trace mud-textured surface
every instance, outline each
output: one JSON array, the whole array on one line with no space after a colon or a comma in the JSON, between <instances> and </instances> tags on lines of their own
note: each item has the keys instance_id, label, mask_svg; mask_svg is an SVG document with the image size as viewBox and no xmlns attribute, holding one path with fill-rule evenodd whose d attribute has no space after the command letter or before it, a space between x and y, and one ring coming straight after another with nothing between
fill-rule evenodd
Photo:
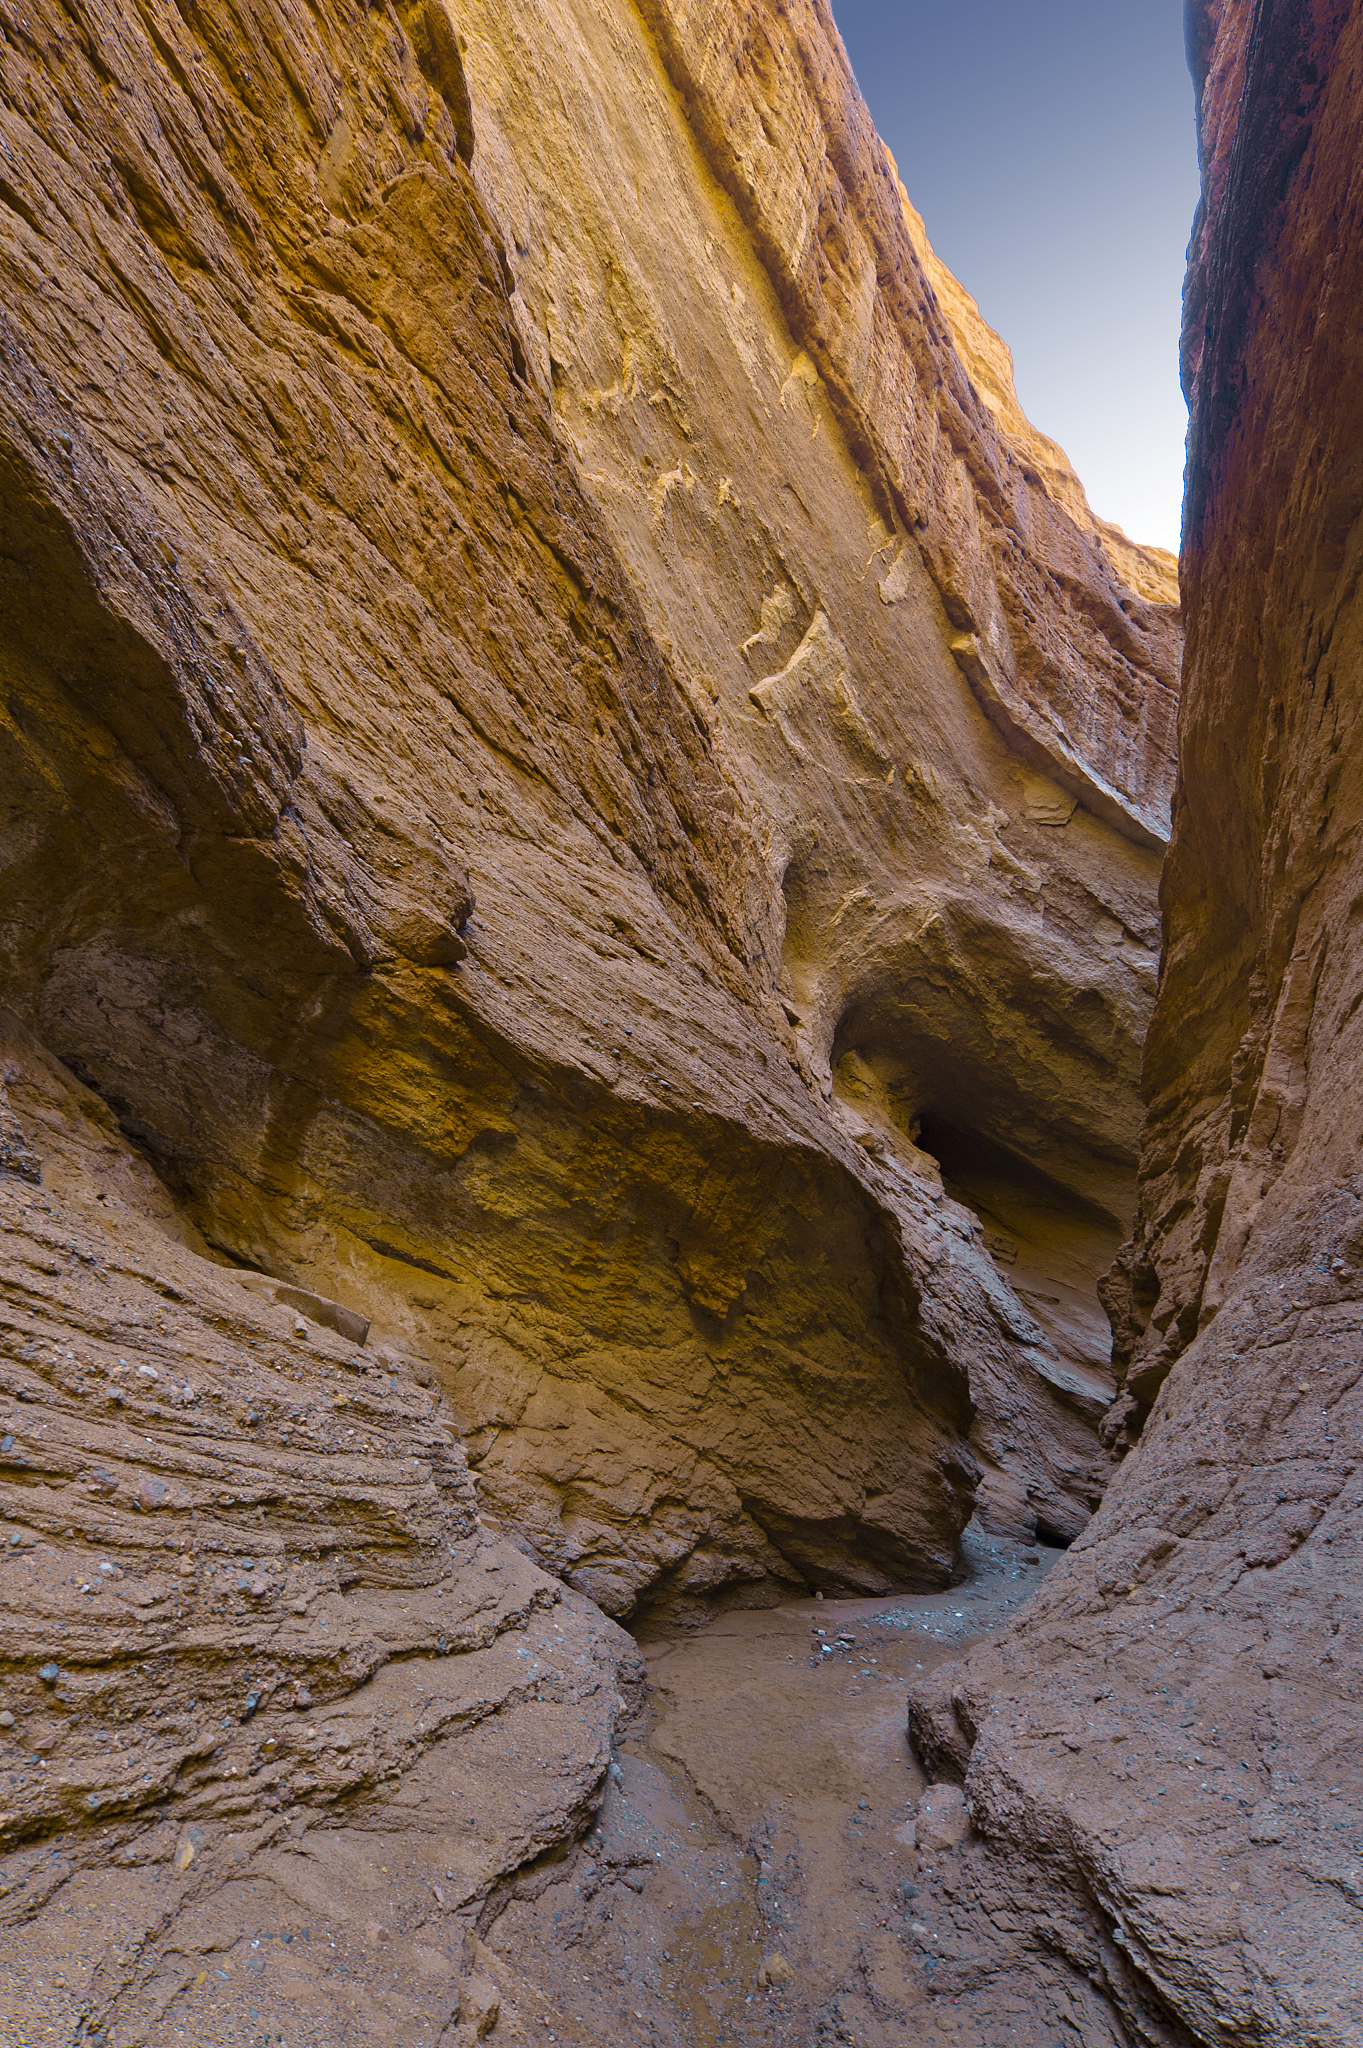
<instances>
[{"instance_id":1,"label":"mud-textured surface","mask_svg":"<svg viewBox=\"0 0 1363 2048\"><path fill-rule=\"evenodd\" d=\"M958 1788L928 1789L905 1739L905 1686L961 1643L996 1628L1038 1583L1053 1554L970 1530L963 1583L947 1594L885 1601L800 1601L762 1612L730 1613L698 1635L645 1634L649 1712L624 1743L582 1858L564 1864L541 1892L510 1907L489 1938L497 1954L535 1954L541 1979L592 2040L654 2041L669 2048L796 2048L843 2039L878 2048L950 2031L965 2044L1047 2045L1074 2001L1051 1973L1014 1960L999 1981L960 1982L952 1907L960 1871L984 1853L968 1843ZM632 1988L621 2025L614 2020L622 1980Z\"/></svg>"},{"instance_id":2,"label":"mud-textured surface","mask_svg":"<svg viewBox=\"0 0 1363 2048\"><path fill-rule=\"evenodd\" d=\"M686 1625L733 1604L947 1586L970 1514L1015 1540L1077 1536L1112 1470L1097 1429L1114 1387L1093 1285L1130 1225L1180 641L1171 562L1094 521L1063 456L1021 417L1005 349L933 256L865 115L826 10L399 0L385 6L40 0L0 10L0 1192L3 1203L3 1867L10 2004L44 2025L229 2040L237 2029L410 2040L550 2028L530 1977L470 1946L588 1823L636 1666L610 1616ZM217 1989L263 1978L255 2008Z\"/></svg>"},{"instance_id":3,"label":"mud-textured surface","mask_svg":"<svg viewBox=\"0 0 1363 2048\"><path fill-rule=\"evenodd\" d=\"M1183 573L1189 636L1173 839L1163 885L1166 951L1145 1069L1149 1097L1137 1231L1110 1283L1123 1391L1105 1431L1128 1455L1102 1506L1019 1627L921 1690L911 1716L919 1748L937 1770L964 1780L972 1812L1009 1884L1005 1910L1023 1940L1062 1918L1054 1952L1106 1991L1127 2038L1150 2043L1238 2041L1355 2048L1363 2005L1363 1482L1363 1199L1358 1164L1360 707L1358 306L1363 25L1357 9L1322 4L1194 7L1192 43L1201 107L1206 203L1194 237L1185 346L1193 418Z\"/></svg>"}]
</instances>

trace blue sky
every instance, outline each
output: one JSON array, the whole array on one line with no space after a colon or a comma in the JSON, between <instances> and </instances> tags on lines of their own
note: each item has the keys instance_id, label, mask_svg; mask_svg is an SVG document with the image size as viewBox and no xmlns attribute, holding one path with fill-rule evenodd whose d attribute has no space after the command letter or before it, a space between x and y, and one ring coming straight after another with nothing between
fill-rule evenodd
<instances>
[{"instance_id":1,"label":"blue sky","mask_svg":"<svg viewBox=\"0 0 1363 2048\"><path fill-rule=\"evenodd\" d=\"M935 247L1013 350L1019 398L1035 424L1065 446L1096 511L1141 541L1178 546L1186 417L1178 382L1178 335L1183 266L1197 195L1194 107L1183 47L1182 0L886 0L832 0L833 10L864 96Z\"/></svg>"}]
</instances>

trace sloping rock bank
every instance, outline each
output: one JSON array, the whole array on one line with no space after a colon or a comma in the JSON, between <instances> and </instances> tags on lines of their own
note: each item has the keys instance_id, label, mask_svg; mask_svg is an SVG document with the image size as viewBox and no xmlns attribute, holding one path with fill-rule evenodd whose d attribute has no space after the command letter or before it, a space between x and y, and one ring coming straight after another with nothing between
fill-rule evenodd
<instances>
[{"instance_id":1,"label":"sloping rock bank","mask_svg":"<svg viewBox=\"0 0 1363 2048\"><path fill-rule=\"evenodd\" d=\"M475 1933L586 1824L638 1663L611 1615L698 1620L717 1604L946 1586L972 1509L1011 1537L1079 1535L1112 1469L1097 1429L1114 1387L1092 1285L1130 1226L1180 641L1171 561L1095 521L1062 454L1021 417L1005 349L934 257L865 114L827 11L532 1L0 3L0 1199L4 1205L0 1883L13 1924L11 2005L126 2040L183 2023L176 1999L252 1979L251 1943L287 1932L294 2006L321 2038L435 2040L493 2024ZM196 2010L199 2039L231 2038L232 2002Z\"/></svg>"},{"instance_id":2,"label":"sloping rock bank","mask_svg":"<svg viewBox=\"0 0 1363 2048\"><path fill-rule=\"evenodd\" d=\"M1356 371L1363 181L1359 123L1363 19L1322 2L1191 10L1206 195L1192 245L1184 348L1193 416L1183 573L1189 636L1174 833L1163 889L1166 955L1145 1065L1148 1098L1138 1226L1110 1284L1123 1388L1108 1427L1130 1449L1101 1509L1012 1634L921 1688L910 1715L917 1745L938 1774L964 1780L992 1886L1012 1931L1002 1942L977 1912L974 1969L999 1975L1048 1955L1097 1986L1124 2039L1357 2044L1363 1967L1363 1477L1363 1187L1358 1180L1360 706L1360 386Z\"/></svg>"},{"instance_id":3,"label":"sloping rock bank","mask_svg":"<svg viewBox=\"0 0 1363 2048\"><path fill-rule=\"evenodd\" d=\"M333 1328L336 1306L299 1292L280 1303L175 1240L174 1211L101 1102L30 1047L20 1106L43 1161L43 1181L0 1175L0 1462L6 1509L0 1528L0 1758L3 1762L0 2001L9 2039L171 2039L190 2013L199 2038L226 2038L256 2013L260 1939L279 1942L288 2037L298 2040L452 2038L479 1994L470 1930L511 1879L582 1829L600 1798L618 1721L642 1674L634 1644L614 1623L484 1528L444 1399L414 1378L409 1361ZM4 1048L12 1072L24 1047L11 1031Z\"/></svg>"}]
</instances>

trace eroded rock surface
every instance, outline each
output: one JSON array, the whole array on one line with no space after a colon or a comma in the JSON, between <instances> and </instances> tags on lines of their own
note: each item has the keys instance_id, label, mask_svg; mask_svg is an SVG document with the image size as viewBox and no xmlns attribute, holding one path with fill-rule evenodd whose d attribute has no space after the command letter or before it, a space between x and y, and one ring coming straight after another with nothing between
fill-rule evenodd
<instances>
[{"instance_id":1,"label":"eroded rock surface","mask_svg":"<svg viewBox=\"0 0 1363 2048\"><path fill-rule=\"evenodd\" d=\"M9 44L22 205L9 212L10 977L40 1037L106 1097L225 1255L368 1308L442 1367L490 1504L612 1612L743 1582L941 1577L969 1502L974 1452L999 1519L1073 1535L1101 1492L1093 1425L1110 1388L1090 1287L1125 1225L1135 1124L1134 1068L1154 963L1150 818L1168 790L1167 707L1175 662L1167 566L1095 526L1072 479L1020 421L1001 350L956 288L957 352L923 243L821 19L769 23L770 76L728 50L726 25L497 9L466 23L435 9L255 25L93 15L79 37L40 9ZM718 126L747 135L759 102L786 130L780 181L739 221L711 175ZM980 668L1037 730L1011 746L976 701ZM970 1218L944 1204L934 1160L993 1233L1011 1284ZM834 255L861 280L835 323ZM690 63L711 82L682 100L667 73ZM1067 711L1080 669L1092 731ZM710 105L727 64L742 104Z\"/></svg>"},{"instance_id":2,"label":"eroded rock surface","mask_svg":"<svg viewBox=\"0 0 1363 2048\"><path fill-rule=\"evenodd\" d=\"M84 2028L121 2043L184 2024L229 2034L250 2004L294 2038L435 2038L455 2022L474 1975L473 1928L511 1876L573 1839L598 1801L626 1695L639 1688L639 1655L621 1630L512 1546L489 1539L445 1404L397 1353L365 1349L293 1306L273 1303L183 1242L167 1196L99 1099L11 1033L5 1048L26 1126L43 1149L43 1184L3 1175L0 1596L0 1765L3 1770L0 2011L58 2039ZM380 1945L386 1969L340 1971ZM275 1968L257 1985L262 1939Z\"/></svg>"},{"instance_id":3,"label":"eroded rock surface","mask_svg":"<svg viewBox=\"0 0 1363 2048\"><path fill-rule=\"evenodd\" d=\"M546 2025L526 1981L496 2002L471 1930L585 1823L634 1666L611 1616L948 1582L972 1507L1001 1531L1081 1532L1111 1470L1096 1428L1113 1388L1093 1283L1129 1227L1179 646L1171 562L1094 521L1064 457L1021 417L1004 348L927 247L823 11L646 5L102 6L0 8L0 721L7 1365L7 1673L19 1761L3 1824L27 1997L66 1903L92 1961L86 2020L165 2028L192 1961L228 1945L220 1902L237 1869L262 1926L297 1909L379 1954L361 1895L403 1886L393 2011L365 1993L347 2023L373 2038ZM316 2025L337 2025L344 1980L320 1971ZM432 1834L388 1863L346 1840L401 1838Z\"/></svg>"},{"instance_id":4,"label":"eroded rock surface","mask_svg":"<svg viewBox=\"0 0 1363 2048\"><path fill-rule=\"evenodd\" d=\"M910 1720L935 1771L964 1781L988 1869L965 1914L987 1969L1001 1978L1047 1950L1104 1990L1122 2040L1357 2044L1363 1966L1363 1617L1359 1609L1363 1400L1363 1191L1357 1178L1359 752L1354 735L1360 687L1358 326L1362 27L1356 9L1322 6L1194 7L1192 40L1201 112L1205 199L1192 247L1185 342L1193 427L1183 574L1190 634L1173 839L1163 887L1166 955L1145 1066L1148 1097L1138 1227L1109 1285L1123 1389L1107 1431L1129 1453L1102 1506L1017 1629L920 1690Z\"/></svg>"}]
</instances>

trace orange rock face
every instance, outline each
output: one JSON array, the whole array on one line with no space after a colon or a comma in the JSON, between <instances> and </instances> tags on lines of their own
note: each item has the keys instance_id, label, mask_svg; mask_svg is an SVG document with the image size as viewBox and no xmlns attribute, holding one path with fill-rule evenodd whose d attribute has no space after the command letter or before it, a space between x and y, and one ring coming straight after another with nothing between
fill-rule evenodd
<instances>
[{"instance_id":1,"label":"orange rock face","mask_svg":"<svg viewBox=\"0 0 1363 2048\"><path fill-rule=\"evenodd\" d=\"M1035 1934L1066 1895L1071 1956L1137 2039L1347 2043L1357 2035L1360 1765L1359 1440L1362 1217L1357 1169L1360 760L1353 722L1360 688L1359 515L1360 74L1363 21L1343 6L1206 7L1191 12L1203 149L1204 205L1193 238L1184 344L1192 424L1183 570L1188 637L1173 836L1162 888L1166 951L1144 1070L1148 1100L1137 1229L1109 1284L1123 1389L1107 1431L1129 1453L1098 1514L1008 1638L923 1690L912 1710L919 1745L944 1775L961 1776L1018 1931L995 1966L1027 1968Z\"/></svg>"},{"instance_id":2,"label":"orange rock face","mask_svg":"<svg viewBox=\"0 0 1363 2048\"><path fill-rule=\"evenodd\" d=\"M1021 417L1006 350L929 250L823 11L566 4L80 8L41 1L4 17L0 256L0 670L5 1260L6 1695L18 1760L0 1826L23 1911L44 1897L59 1840L81 1913L168 1927L237 1866L332 1927L362 1926L373 1858L346 1831L423 1829L404 1920L478 1915L590 1810L636 1664L611 1615L702 1615L713 1602L947 1583L973 1506L998 1529L1070 1539L1085 1527L1111 1467L1095 1432L1114 1388L1093 1284L1129 1228L1180 642L1171 562L1093 520L1062 454ZM184 1953L162 1935L80 1993L113 2033L179 1998ZM429 1935L453 1994L412 1994L394 2029L481 2028L476 1954ZM517 1756L562 1760L527 1798ZM194 1956L226 1938L207 1902Z\"/></svg>"}]
</instances>

